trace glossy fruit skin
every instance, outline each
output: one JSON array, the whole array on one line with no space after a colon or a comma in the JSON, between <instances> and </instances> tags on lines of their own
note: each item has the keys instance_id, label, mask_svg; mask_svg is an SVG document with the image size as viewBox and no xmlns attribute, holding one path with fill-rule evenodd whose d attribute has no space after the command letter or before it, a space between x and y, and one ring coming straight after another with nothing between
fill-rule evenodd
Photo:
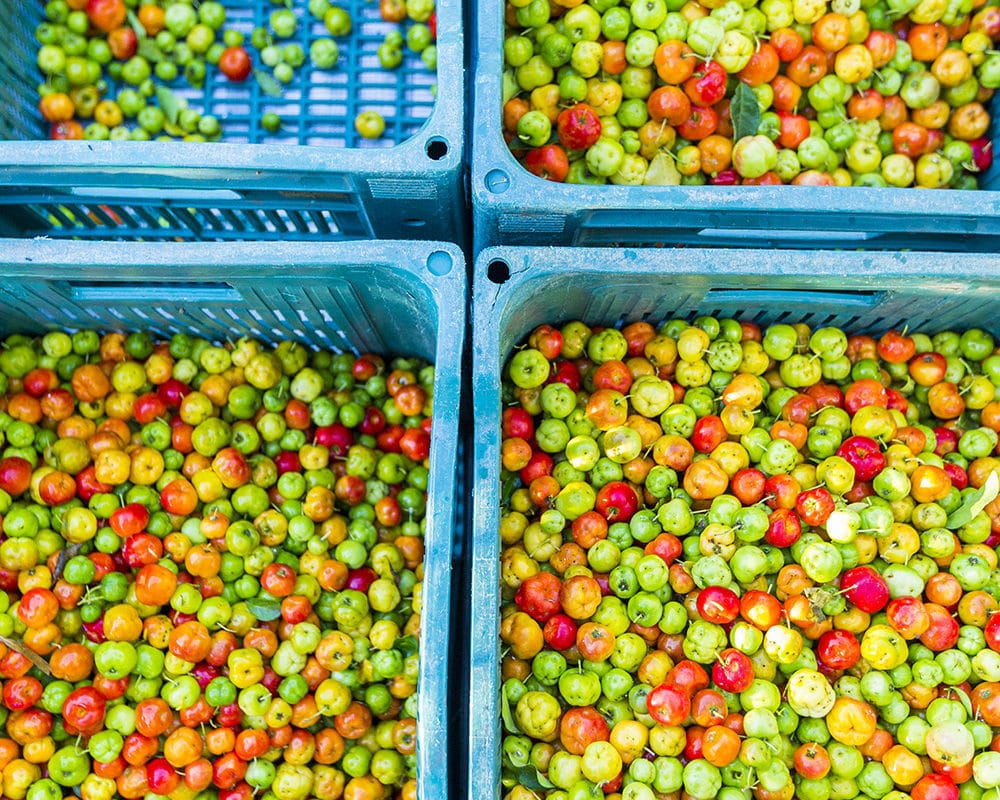
<instances>
[{"instance_id":1,"label":"glossy fruit skin","mask_svg":"<svg viewBox=\"0 0 1000 800\"><path fill-rule=\"evenodd\" d=\"M832 669L841 670L848 669L856 664L860 657L860 645L854 635L849 632L840 630L831 630L822 635L817 644L817 656L821 663Z\"/></svg>"},{"instance_id":2,"label":"glossy fruit skin","mask_svg":"<svg viewBox=\"0 0 1000 800\"><path fill-rule=\"evenodd\" d=\"M122 0L88 0L86 7L87 14L92 24L101 31L108 33L114 29L120 27L126 20L126 9Z\"/></svg>"},{"instance_id":3,"label":"glossy fruit skin","mask_svg":"<svg viewBox=\"0 0 1000 800\"><path fill-rule=\"evenodd\" d=\"M690 712L691 702L690 697L678 686L664 683L652 691L647 699L647 707L654 720L664 725L678 725L685 720Z\"/></svg>"},{"instance_id":4,"label":"glossy fruit skin","mask_svg":"<svg viewBox=\"0 0 1000 800\"><path fill-rule=\"evenodd\" d=\"M559 140L567 148L573 150L585 149L596 143L600 137L602 128L600 121L593 109L585 104L579 104L560 113L557 124Z\"/></svg>"},{"instance_id":5,"label":"glossy fruit skin","mask_svg":"<svg viewBox=\"0 0 1000 800\"><path fill-rule=\"evenodd\" d=\"M712 667L712 679L715 684L726 691L735 692L742 692L749 688L754 678L751 661L748 656L738 650L732 649L727 649L720 654L719 659Z\"/></svg>"},{"instance_id":6,"label":"glossy fruit skin","mask_svg":"<svg viewBox=\"0 0 1000 800\"><path fill-rule=\"evenodd\" d=\"M0 363L4 408L36 421L11 417L10 446L38 437L30 459L0 464L5 506L0 525L7 545L0 559L0 613L6 633L0 654L5 758L11 764L5 791L35 794L49 785L80 787L86 799L211 791L249 800L254 784L271 785L269 767L249 767L267 755L277 789L294 794L345 758L343 737L368 738L382 755L346 763L352 776L375 795L375 783L415 795L416 707L428 464L376 449L379 417L400 414L419 445L430 435L429 407L404 385L391 395L379 372L409 372L411 385L427 393L433 384L433 368L423 361L364 357L369 394L341 394L344 420L358 426L368 419L362 445L347 457L355 436L326 432L329 443L351 439L340 464L309 440L314 424L339 412L319 373L329 368L329 392L360 374L357 357L307 351L297 342L273 346L247 340L217 348L204 341L200 358L186 335L158 343L149 335L83 332L22 339L12 334ZM286 383L283 395L242 395L227 365L261 356L276 369L243 374ZM93 358L52 368L64 375L66 397L53 398L52 375L30 363L75 349ZM340 477L362 484L359 506L375 473L380 485L359 514L333 491ZM191 385L169 378L174 358L198 359L206 372ZM354 690L329 676L346 670L360 653L372 656L365 674L341 674ZM251 407L234 426L224 418L236 406L232 394ZM315 736L308 726L325 714L330 723ZM38 418L22 387L38 394ZM281 421L268 455L260 448ZM317 392L313 408L287 389L297 396ZM140 391L148 379L164 391ZM381 396L383 412L367 413Z\"/></svg>"},{"instance_id":7,"label":"glossy fruit skin","mask_svg":"<svg viewBox=\"0 0 1000 800\"><path fill-rule=\"evenodd\" d=\"M243 47L232 47L225 50L220 57L219 68L230 81L240 82L246 80L252 72L253 65L249 55Z\"/></svg>"},{"instance_id":8,"label":"glossy fruit skin","mask_svg":"<svg viewBox=\"0 0 1000 800\"><path fill-rule=\"evenodd\" d=\"M861 610L870 613L875 613L885 607L889 601L889 593L884 581L872 567L857 567L844 573L840 582L841 589L849 600Z\"/></svg>"}]
</instances>

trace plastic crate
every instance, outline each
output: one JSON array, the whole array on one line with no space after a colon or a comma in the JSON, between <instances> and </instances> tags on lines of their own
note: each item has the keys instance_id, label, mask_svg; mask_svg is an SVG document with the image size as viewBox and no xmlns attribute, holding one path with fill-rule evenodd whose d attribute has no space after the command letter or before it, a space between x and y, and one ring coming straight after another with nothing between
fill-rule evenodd
<instances>
[{"instance_id":1,"label":"plastic crate","mask_svg":"<svg viewBox=\"0 0 1000 800\"><path fill-rule=\"evenodd\" d=\"M350 37L340 38L341 58L334 70L313 70L308 59L279 98L266 96L252 75L244 84L232 84L211 67L204 91L186 90L182 78L173 85L176 93L223 120L226 139L220 143L148 142L52 142L37 110L36 25L42 20L44 3L0 0L0 17L7 21L5 46L0 56L0 140L0 235L159 240L306 239L408 238L458 240L465 212L463 161L464 56L461 0L438 0L438 72L429 72L416 54L408 52L398 70L383 70L376 52L386 33L398 26L381 21L377 2L342 0L355 25ZM228 25L247 34L277 7L269 0L228 0ZM354 130L354 117L362 110L376 110L386 118L386 134L378 141L363 140ZM312 40L329 35L322 23L308 15L305 0L295 0L300 22L295 38L307 51ZM286 124L278 135L268 135L259 124L265 111L277 111Z\"/></svg>"},{"instance_id":2,"label":"plastic crate","mask_svg":"<svg viewBox=\"0 0 1000 800\"><path fill-rule=\"evenodd\" d=\"M606 249L501 247L484 250L477 258L472 308L473 340L472 397L476 428L472 494L474 498L471 589L469 797L487 800L500 797L500 589L499 562L501 373L513 350L537 325L580 319L592 325L615 325L641 319L655 324L673 318L707 314L768 324L781 321L840 326L854 332L876 332L894 327L934 331L978 325L1000 335L1000 262L996 255L965 255L958 261L948 253L887 253L689 249L610 250Z\"/></svg>"},{"instance_id":3,"label":"plastic crate","mask_svg":"<svg viewBox=\"0 0 1000 800\"><path fill-rule=\"evenodd\" d=\"M471 45L474 101L470 132L471 192L474 216L475 252L493 245L536 245L541 240L557 246L686 244L812 248L825 245L888 249L915 247L959 250L1000 249L1000 163L995 164L980 180L983 190L971 191L779 186L775 187L709 186L636 187L567 185L544 181L527 172L510 152L501 131L504 24L504 3L500 0L482 0L470 22L476 32ZM990 136L1000 136L1000 125L994 120ZM982 237L983 241L970 243L969 233Z\"/></svg>"},{"instance_id":4,"label":"plastic crate","mask_svg":"<svg viewBox=\"0 0 1000 800\"><path fill-rule=\"evenodd\" d=\"M15 332L38 333L53 329L144 330L168 336L181 330L224 342L243 335L271 342L291 338L320 349L419 356L435 362L434 413L425 537L424 613L422 617L418 719L418 792L422 800L448 800L450 702L448 688L453 544L461 540L462 494L456 491L462 344L465 330L465 272L463 255L454 245L410 242L306 244L131 244L0 240L0 336Z\"/></svg>"}]
</instances>

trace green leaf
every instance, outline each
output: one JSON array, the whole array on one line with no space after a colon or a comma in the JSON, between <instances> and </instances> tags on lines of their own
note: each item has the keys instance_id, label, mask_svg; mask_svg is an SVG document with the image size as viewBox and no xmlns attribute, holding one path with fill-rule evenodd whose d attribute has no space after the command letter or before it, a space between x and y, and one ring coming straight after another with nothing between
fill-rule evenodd
<instances>
[{"instance_id":1,"label":"green leaf","mask_svg":"<svg viewBox=\"0 0 1000 800\"><path fill-rule=\"evenodd\" d=\"M1000 479L995 472L991 472L983 486L968 497L958 509L947 518L946 527L951 530L956 530L966 525L975 517L1000 494Z\"/></svg>"},{"instance_id":2,"label":"green leaf","mask_svg":"<svg viewBox=\"0 0 1000 800\"><path fill-rule=\"evenodd\" d=\"M502 81L502 99L504 104L514 97L520 92L520 88L518 84L512 69L508 69L504 71Z\"/></svg>"},{"instance_id":3,"label":"green leaf","mask_svg":"<svg viewBox=\"0 0 1000 800\"><path fill-rule=\"evenodd\" d=\"M550 782L548 778L538 770L536 768L536 777L538 781L544 789L548 789L555 788L554 784Z\"/></svg>"},{"instance_id":4,"label":"green leaf","mask_svg":"<svg viewBox=\"0 0 1000 800\"><path fill-rule=\"evenodd\" d=\"M501 504L504 506L508 506L513 493L517 489L518 481L516 474L510 474L507 478L502 481L501 496Z\"/></svg>"},{"instance_id":5,"label":"green leaf","mask_svg":"<svg viewBox=\"0 0 1000 800\"><path fill-rule=\"evenodd\" d=\"M254 73L255 78L263 94L272 97L280 97L282 94L282 84L275 79L272 75L262 70L255 70Z\"/></svg>"},{"instance_id":6,"label":"green leaf","mask_svg":"<svg viewBox=\"0 0 1000 800\"><path fill-rule=\"evenodd\" d=\"M505 729L510 733L515 734L521 734L522 732L516 723L510 707L509 701L505 692L501 688L501 706L502 718Z\"/></svg>"},{"instance_id":7,"label":"green leaf","mask_svg":"<svg viewBox=\"0 0 1000 800\"><path fill-rule=\"evenodd\" d=\"M412 635L407 635L395 639L394 648L400 651L404 657L412 656L418 652L418 643L416 637Z\"/></svg>"},{"instance_id":8,"label":"green leaf","mask_svg":"<svg viewBox=\"0 0 1000 800\"><path fill-rule=\"evenodd\" d=\"M277 619L281 614L280 602L276 599L257 597L245 601L248 608L253 615L260 621L271 621Z\"/></svg>"},{"instance_id":9,"label":"green leaf","mask_svg":"<svg viewBox=\"0 0 1000 800\"><path fill-rule=\"evenodd\" d=\"M734 132L734 141L739 141L742 137L756 135L760 122L760 110L757 98L749 86L740 81L737 86L731 101L730 111Z\"/></svg>"},{"instance_id":10,"label":"green leaf","mask_svg":"<svg viewBox=\"0 0 1000 800\"><path fill-rule=\"evenodd\" d=\"M138 55L153 63L159 63L166 59L165 55L153 39L145 38L139 41L137 52Z\"/></svg>"},{"instance_id":11,"label":"green leaf","mask_svg":"<svg viewBox=\"0 0 1000 800\"><path fill-rule=\"evenodd\" d=\"M53 581L57 581L61 578L68 560L80 553L83 548L83 543L74 543L63 549L59 553L52 577Z\"/></svg>"},{"instance_id":12,"label":"green leaf","mask_svg":"<svg viewBox=\"0 0 1000 800\"><path fill-rule=\"evenodd\" d=\"M518 783L527 789L534 791L540 791L553 788L553 784L536 769L533 766L527 765L514 771L514 776Z\"/></svg>"},{"instance_id":13,"label":"green leaf","mask_svg":"<svg viewBox=\"0 0 1000 800\"><path fill-rule=\"evenodd\" d=\"M0 642L26 658L37 668L44 674L48 676L52 676L52 671L48 663L40 656L28 647L19 639L4 636L0 636Z\"/></svg>"},{"instance_id":14,"label":"green leaf","mask_svg":"<svg viewBox=\"0 0 1000 800\"><path fill-rule=\"evenodd\" d=\"M969 695L964 690L954 687L947 695L957 695L958 700L964 708L967 714L969 719L977 719L973 711Z\"/></svg>"},{"instance_id":15,"label":"green leaf","mask_svg":"<svg viewBox=\"0 0 1000 800\"><path fill-rule=\"evenodd\" d=\"M675 186L681 184L681 177L673 157L662 151L656 155L650 163L643 180L643 184L648 186L653 185L658 186L671 185Z\"/></svg>"},{"instance_id":16,"label":"green leaf","mask_svg":"<svg viewBox=\"0 0 1000 800\"><path fill-rule=\"evenodd\" d=\"M169 88L162 86L157 86L156 91L157 99L160 107L169 123L175 127L177 124L178 116L181 109L181 104L175 94Z\"/></svg>"},{"instance_id":17,"label":"green leaf","mask_svg":"<svg viewBox=\"0 0 1000 800\"><path fill-rule=\"evenodd\" d=\"M127 12L127 21L135 33L137 38L141 44L147 37L147 33L145 28L140 21L135 12L130 9Z\"/></svg>"}]
</instances>

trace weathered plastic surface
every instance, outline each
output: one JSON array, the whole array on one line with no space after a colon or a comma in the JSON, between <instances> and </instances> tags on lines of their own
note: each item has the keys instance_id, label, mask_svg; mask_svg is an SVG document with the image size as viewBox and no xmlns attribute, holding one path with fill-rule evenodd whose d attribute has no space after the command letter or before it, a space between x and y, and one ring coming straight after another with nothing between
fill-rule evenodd
<instances>
[{"instance_id":1,"label":"weathered plastic surface","mask_svg":"<svg viewBox=\"0 0 1000 800\"><path fill-rule=\"evenodd\" d=\"M409 238L456 240L461 234L465 203L462 169L464 133L464 54L461 0L438 0L438 72L428 71L416 54L407 52L400 69L382 70L375 51L393 24L381 22L377 2L346 0L338 3L351 12L355 32L339 41L342 55L335 70L313 70L308 60L278 98L266 96L252 76L244 85L231 84L212 67L204 91L187 91L181 78L173 86L195 106L224 119L225 143L143 142L52 142L37 110L36 26L42 19L44 3L0 0L0 15L8 29L0 59L0 223L0 235L43 235L77 238L187 240ZM232 0L226 4L231 26L248 34L278 7L267 0ZM356 114L371 109L386 117L386 132L379 141L362 140L353 127ZM295 39L308 51L310 42L330 34L307 13L305 0L295 2L300 24ZM265 133L259 123L266 111L279 112L285 124L278 136Z\"/></svg>"},{"instance_id":2,"label":"weathered plastic surface","mask_svg":"<svg viewBox=\"0 0 1000 800\"><path fill-rule=\"evenodd\" d=\"M223 341L245 336L272 341L292 338L314 348L418 356L435 362L434 415L426 521L424 595L421 636L418 726L418 784L421 800L449 800L449 712L457 701L448 691L453 542L460 539L462 496L456 489L462 344L465 330L465 268L462 253L450 244L402 242L273 245L254 243L137 244L0 240L0 335L43 332L51 329L143 330L166 336L181 331Z\"/></svg>"},{"instance_id":3,"label":"weathered plastic surface","mask_svg":"<svg viewBox=\"0 0 1000 800\"><path fill-rule=\"evenodd\" d=\"M994 255L935 253L874 253L821 251L767 252L762 250L542 248L497 247L480 252L474 269L472 399L475 422L475 454L470 483L474 497L471 563L471 610L468 797L478 800L494 800L506 792L500 786L500 591L499 562L501 374L514 348L538 325L579 319L591 325L612 325L642 319L655 325L675 317L689 318L704 314L754 321L763 325L781 321L840 326L854 332L876 332L894 327L935 332L951 328L984 327L1000 335L1000 258Z\"/></svg>"},{"instance_id":4,"label":"weathered plastic surface","mask_svg":"<svg viewBox=\"0 0 1000 800\"><path fill-rule=\"evenodd\" d=\"M510 152L501 131L504 20L502 0L484 0L476 4L470 26L474 103L470 133L470 184L475 223L475 252L493 245L624 245L686 244L812 248L823 245L881 249L1000 249L1000 162L979 178L984 190L972 191L779 186L775 187L707 186L634 187L566 185L548 182L529 174ZM995 121L990 133L1000 133Z\"/></svg>"}]
</instances>

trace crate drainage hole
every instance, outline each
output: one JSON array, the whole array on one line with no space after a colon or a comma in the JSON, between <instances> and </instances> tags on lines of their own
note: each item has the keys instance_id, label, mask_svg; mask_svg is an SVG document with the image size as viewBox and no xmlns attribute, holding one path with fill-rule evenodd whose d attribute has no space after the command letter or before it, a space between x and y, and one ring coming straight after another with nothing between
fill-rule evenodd
<instances>
[{"instance_id":1,"label":"crate drainage hole","mask_svg":"<svg viewBox=\"0 0 1000 800\"><path fill-rule=\"evenodd\" d=\"M426 220L417 218L410 218L403 221L403 225L410 227L417 228L422 227L426 225Z\"/></svg>"},{"instance_id":2,"label":"crate drainage hole","mask_svg":"<svg viewBox=\"0 0 1000 800\"><path fill-rule=\"evenodd\" d=\"M435 137L427 141L426 150L427 156L431 159L437 161L441 160L447 155L449 148L447 141L441 138Z\"/></svg>"},{"instance_id":3,"label":"crate drainage hole","mask_svg":"<svg viewBox=\"0 0 1000 800\"><path fill-rule=\"evenodd\" d=\"M509 266L505 261L499 260L495 260L488 265L487 272L487 276L490 281L498 285L506 282L510 277L510 270Z\"/></svg>"},{"instance_id":4,"label":"crate drainage hole","mask_svg":"<svg viewBox=\"0 0 1000 800\"><path fill-rule=\"evenodd\" d=\"M427 263L427 267L430 272L437 276L442 276L448 274L453 267L454 261L451 255L445 251L435 251L428 256Z\"/></svg>"}]
</instances>

